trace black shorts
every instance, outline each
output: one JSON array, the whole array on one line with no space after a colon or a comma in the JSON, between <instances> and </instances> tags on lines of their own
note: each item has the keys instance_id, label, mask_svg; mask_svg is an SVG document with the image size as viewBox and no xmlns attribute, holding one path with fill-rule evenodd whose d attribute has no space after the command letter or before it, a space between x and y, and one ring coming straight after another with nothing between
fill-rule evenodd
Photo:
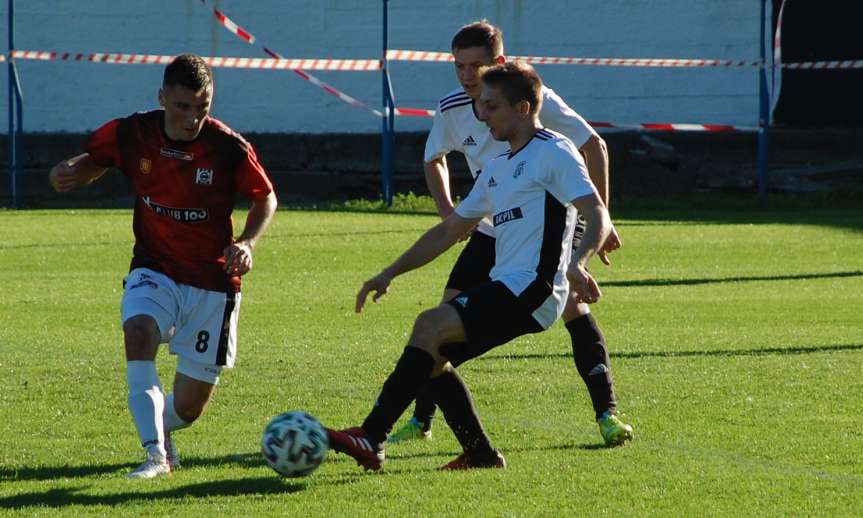
<instances>
[{"instance_id":1,"label":"black shorts","mask_svg":"<svg viewBox=\"0 0 863 518\"><path fill-rule=\"evenodd\" d=\"M489 281L458 295L447 303L455 308L461 318L465 331L467 342L442 346L441 353L457 365L481 355L495 347L506 343L522 335L540 332L545 329L532 317L536 304L526 291L527 296L517 297L501 281Z\"/></svg>"},{"instance_id":2,"label":"black shorts","mask_svg":"<svg viewBox=\"0 0 863 518\"><path fill-rule=\"evenodd\" d=\"M478 231L474 231L458 258L451 272L446 285L446 289L453 289L461 291L466 291L481 284L489 282L489 274L495 262L495 239Z\"/></svg>"},{"instance_id":3,"label":"black shorts","mask_svg":"<svg viewBox=\"0 0 863 518\"><path fill-rule=\"evenodd\" d=\"M574 231L573 241L572 246L574 252L577 249L581 241L586 230L587 223L581 214L578 214Z\"/></svg>"}]
</instances>

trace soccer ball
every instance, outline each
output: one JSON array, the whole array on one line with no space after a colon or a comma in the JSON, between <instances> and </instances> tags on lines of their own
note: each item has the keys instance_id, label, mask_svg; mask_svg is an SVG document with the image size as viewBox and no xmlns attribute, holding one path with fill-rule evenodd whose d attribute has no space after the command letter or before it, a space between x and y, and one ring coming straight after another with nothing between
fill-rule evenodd
<instances>
[{"instance_id":1,"label":"soccer ball","mask_svg":"<svg viewBox=\"0 0 863 518\"><path fill-rule=\"evenodd\" d=\"M314 416L302 411L291 411L277 416L271 420L264 430L261 442L261 452L268 466L281 475L287 477L300 477L308 475L318 467L325 458L329 445L328 435L322 425Z\"/></svg>"}]
</instances>

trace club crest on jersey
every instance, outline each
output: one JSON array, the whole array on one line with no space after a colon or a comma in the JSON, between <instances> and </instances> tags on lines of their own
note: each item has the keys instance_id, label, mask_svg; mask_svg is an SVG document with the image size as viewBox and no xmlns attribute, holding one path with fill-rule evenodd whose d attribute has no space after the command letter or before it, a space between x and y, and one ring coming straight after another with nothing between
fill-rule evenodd
<instances>
[{"instance_id":1,"label":"club crest on jersey","mask_svg":"<svg viewBox=\"0 0 863 518\"><path fill-rule=\"evenodd\" d=\"M465 308L468 302L468 297L466 296L458 296L460 297L457 297L452 301Z\"/></svg>"},{"instance_id":2,"label":"club crest on jersey","mask_svg":"<svg viewBox=\"0 0 863 518\"><path fill-rule=\"evenodd\" d=\"M476 146L477 144L476 142L470 134L466 139L463 140L462 145L465 146Z\"/></svg>"},{"instance_id":3,"label":"club crest on jersey","mask_svg":"<svg viewBox=\"0 0 863 518\"><path fill-rule=\"evenodd\" d=\"M493 219L493 223L495 227L508 222L511 221L523 218L523 214L519 206L511 209L506 210L494 215Z\"/></svg>"},{"instance_id":4,"label":"club crest on jersey","mask_svg":"<svg viewBox=\"0 0 863 518\"><path fill-rule=\"evenodd\" d=\"M150 159L146 158L141 158L139 164L141 173L144 174L149 174L151 171L152 163Z\"/></svg>"},{"instance_id":5,"label":"club crest on jersey","mask_svg":"<svg viewBox=\"0 0 863 518\"><path fill-rule=\"evenodd\" d=\"M195 182L199 185L212 185L214 172L213 169L198 168L196 174L196 178Z\"/></svg>"},{"instance_id":6,"label":"club crest on jersey","mask_svg":"<svg viewBox=\"0 0 863 518\"><path fill-rule=\"evenodd\" d=\"M174 149L165 147L160 148L160 154L165 157L181 160L190 161L194 160L194 153Z\"/></svg>"},{"instance_id":7,"label":"club crest on jersey","mask_svg":"<svg viewBox=\"0 0 863 518\"><path fill-rule=\"evenodd\" d=\"M495 180L493 176L489 179L487 186L490 187L495 187L497 186L497 182Z\"/></svg>"},{"instance_id":8,"label":"club crest on jersey","mask_svg":"<svg viewBox=\"0 0 863 518\"><path fill-rule=\"evenodd\" d=\"M522 161L517 164L517 165L513 174L513 178L518 178L523 172L526 161Z\"/></svg>"}]
</instances>

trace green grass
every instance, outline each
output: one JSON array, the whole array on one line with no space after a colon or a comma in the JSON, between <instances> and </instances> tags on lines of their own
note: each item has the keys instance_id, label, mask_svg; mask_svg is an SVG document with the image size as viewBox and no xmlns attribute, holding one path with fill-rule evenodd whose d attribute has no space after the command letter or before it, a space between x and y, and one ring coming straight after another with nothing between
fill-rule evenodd
<instances>
[{"instance_id":1,"label":"green grass","mask_svg":"<svg viewBox=\"0 0 863 518\"><path fill-rule=\"evenodd\" d=\"M345 456L334 454L307 479L281 479L265 467L258 452L261 429L274 414L303 408L334 428L356 425L364 417L401 350L416 313L436 303L457 250L395 281L390 294L358 316L351 311L360 283L403 250L436 219L422 202L408 198L400 211L388 213L373 203L348 204L343 211L281 211L255 253L255 268L245 281L237 368L225 375L205 415L191 428L175 434L185 466L168 479L130 482L123 477L142 457L126 406L126 388L118 305L132 244L129 211L7 211L0 213L0 391L0 514L51 515L229 515L396 516L411 515L556 516L591 515L856 515L863 509L863 316L863 215L858 211L768 211L617 210L616 220L625 247L612 256L613 266L591 265L605 292L594 310L612 350L612 367L623 417L635 427L636 441L622 448L603 449L586 392L572 364L568 335L559 323L546 333L524 337L462 367L488 431L509 462L510 469L443 474L435 469L458 454L457 443L439 418L432 442L392 446L381 473L364 473ZM161 350L157 363L166 385L173 373L174 358Z\"/></svg>"}]
</instances>

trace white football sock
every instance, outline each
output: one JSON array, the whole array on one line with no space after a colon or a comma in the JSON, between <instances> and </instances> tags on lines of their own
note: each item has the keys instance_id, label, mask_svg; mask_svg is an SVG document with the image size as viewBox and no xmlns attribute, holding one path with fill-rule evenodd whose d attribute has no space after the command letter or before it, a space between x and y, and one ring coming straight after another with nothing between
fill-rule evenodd
<instances>
[{"instance_id":1,"label":"white football sock","mask_svg":"<svg viewBox=\"0 0 863 518\"><path fill-rule=\"evenodd\" d=\"M163 424L164 398L154 361L127 361L127 377L129 390L128 403L141 443L150 454L160 456L164 458L166 454L163 443Z\"/></svg>"},{"instance_id":2,"label":"white football sock","mask_svg":"<svg viewBox=\"0 0 863 518\"><path fill-rule=\"evenodd\" d=\"M174 393L166 395L165 399L163 417L164 431L170 432L188 427L192 424L184 420L178 415L174 406Z\"/></svg>"}]
</instances>

